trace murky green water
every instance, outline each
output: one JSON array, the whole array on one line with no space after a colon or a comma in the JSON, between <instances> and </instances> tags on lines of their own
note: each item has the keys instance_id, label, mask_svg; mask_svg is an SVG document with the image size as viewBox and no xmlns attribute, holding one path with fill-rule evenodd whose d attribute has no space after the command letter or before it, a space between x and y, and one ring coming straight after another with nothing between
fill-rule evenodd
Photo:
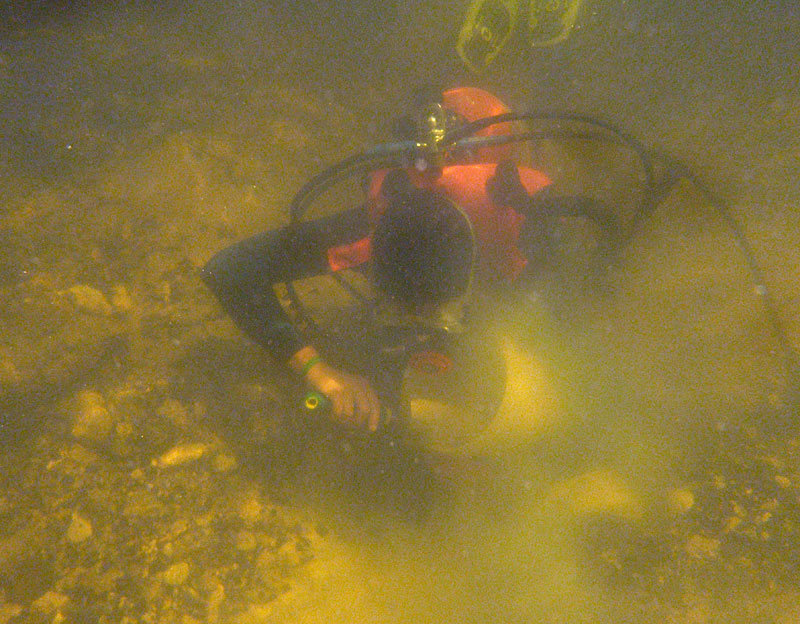
<instances>
[{"instance_id":1,"label":"murky green water","mask_svg":"<svg viewBox=\"0 0 800 624\"><path fill-rule=\"evenodd\" d=\"M341 158L389 137L393 118L411 90L421 83L468 84L494 90L516 109L581 111L603 117L688 163L729 206L755 250L789 341L798 345L798 198L800 21L790 2L745 3L587 1L572 36L557 48L532 50L517 36L482 78L468 74L454 51L466 3L209 2L139 3L7 3L0 32L0 402L4 435L0 509L0 622L122 621L133 622L794 622L798 616L796 540L800 529L800 447L791 385L741 255L724 223L690 188L681 187L645 223L618 260L607 294L550 284L519 309L504 307L506 353L517 365L521 403L469 455L445 461L385 449L384 455L328 430L296 431L289 379L240 335L199 282L196 271L215 251L249 234L287 222L287 204L305 180Z\"/></svg>"}]
</instances>

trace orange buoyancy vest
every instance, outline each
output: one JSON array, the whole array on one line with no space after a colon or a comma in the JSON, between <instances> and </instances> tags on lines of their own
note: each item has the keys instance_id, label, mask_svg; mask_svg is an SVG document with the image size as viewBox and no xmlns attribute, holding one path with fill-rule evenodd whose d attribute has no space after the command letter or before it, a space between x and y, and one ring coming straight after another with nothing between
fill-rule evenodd
<instances>
[{"instance_id":1,"label":"orange buoyancy vest","mask_svg":"<svg viewBox=\"0 0 800 624\"><path fill-rule=\"evenodd\" d=\"M526 265L527 260L516 245L525 217L513 208L495 204L488 195L487 183L494 174L497 165L493 163L445 166L437 177L433 177L410 168L408 173L413 184L418 187L438 192L452 200L465 214L470 221L475 234L479 268L491 274L498 274L509 280L516 278ZM329 249L328 258L330 268L334 271L351 268L367 261L371 255L371 246L369 236L353 243ZM385 209L385 201L379 191L387 170L373 173L369 193L371 223L375 225ZM522 184L531 195L550 183L545 174L529 168L519 168Z\"/></svg>"},{"instance_id":2,"label":"orange buoyancy vest","mask_svg":"<svg viewBox=\"0 0 800 624\"><path fill-rule=\"evenodd\" d=\"M441 193L456 203L469 219L475 234L478 254L478 267L511 280L518 276L528 262L516 245L525 217L512 208L494 204L488 194L487 183L494 173L498 163L511 157L514 147L509 144L482 148L476 153L477 163L447 166L434 172L420 172L413 168L408 169L409 177L415 186ZM460 87L443 92L442 104L469 122L510 112L508 107L494 95L481 89L472 87ZM328 249L328 262L332 271L354 267L367 261L371 255L371 240L368 236L356 242ZM385 208L385 203L379 191L387 170L372 173L369 191L370 218L373 228ZM546 175L530 168L519 167L521 182L528 193L533 194L551 182ZM510 134L513 130L510 122L490 126L477 132L475 136L490 136Z\"/></svg>"},{"instance_id":3,"label":"orange buoyancy vest","mask_svg":"<svg viewBox=\"0 0 800 624\"><path fill-rule=\"evenodd\" d=\"M468 122L472 122L502 114L509 113L510 109L498 98L485 90L473 87L459 87L443 92L442 97L442 105L459 115ZM486 147L479 150L477 155L480 162L492 162L496 163L511 158L514 152L514 148L511 144ZM505 122L485 127L474 134L479 137L505 135L512 133L513 129L511 122Z\"/></svg>"}]
</instances>

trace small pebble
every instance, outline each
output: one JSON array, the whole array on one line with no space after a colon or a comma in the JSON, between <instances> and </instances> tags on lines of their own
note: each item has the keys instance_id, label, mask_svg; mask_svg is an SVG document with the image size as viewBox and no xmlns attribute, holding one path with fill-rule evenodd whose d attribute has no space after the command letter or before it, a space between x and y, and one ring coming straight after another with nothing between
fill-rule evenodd
<instances>
[{"instance_id":1,"label":"small pebble","mask_svg":"<svg viewBox=\"0 0 800 624\"><path fill-rule=\"evenodd\" d=\"M694 506L695 500L693 492L687 488L677 488L670 491L668 495L668 506L671 513L678 516L687 514Z\"/></svg>"},{"instance_id":2,"label":"small pebble","mask_svg":"<svg viewBox=\"0 0 800 624\"><path fill-rule=\"evenodd\" d=\"M166 418L179 427L184 428L188 423L188 411L184 405L179 401L175 399L167 399L160 405L156 411L157 415Z\"/></svg>"},{"instance_id":3,"label":"small pebble","mask_svg":"<svg viewBox=\"0 0 800 624\"><path fill-rule=\"evenodd\" d=\"M133 307L133 302L131 297L124 285L119 285L114 288L111 298L111 302L115 309L120 312L129 312Z\"/></svg>"},{"instance_id":4,"label":"small pebble","mask_svg":"<svg viewBox=\"0 0 800 624\"><path fill-rule=\"evenodd\" d=\"M22 613L22 608L20 605L12 603L0 603L0 623L6 624L6 623L11 621Z\"/></svg>"},{"instance_id":5,"label":"small pebble","mask_svg":"<svg viewBox=\"0 0 800 624\"><path fill-rule=\"evenodd\" d=\"M217 581L208 598L206 619L209 624L216 624L219 620L219 614L220 606L225 598L225 591L224 586Z\"/></svg>"},{"instance_id":6,"label":"small pebble","mask_svg":"<svg viewBox=\"0 0 800 624\"><path fill-rule=\"evenodd\" d=\"M75 306L83 311L100 316L108 316L112 314L113 309L103 293L97 289L87 285L80 284L70 287L66 292L70 297Z\"/></svg>"},{"instance_id":7,"label":"small pebble","mask_svg":"<svg viewBox=\"0 0 800 624\"><path fill-rule=\"evenodd\" d=\"M0 354L0 386L13 386L19 384L22 379L22 375L19 372L14 362L10 356Z\"/></svg>"},{"instance_id":8,"label":"small pebble","mask_svg":"<svg viewBox=\"0 0 800 624\"><path fill-rule=\"evenodd\" d=\"M257 546L255 535L249 531L240 531L236 537L236 549L240 551L251 551Z\"/></svg>"},{"instance_id":9,"label":"small pebble","mask_svg":"<svg viewBox=\"0 0 800 624\"><path fill-rule=\"evenodd\" d=\"M76 513L72 513L72 519L66 533L67 538L71 543L76 544L84 541L92 536L93 532L92 524L89 520L82 517Z\"/></svg>"},{"instance_id":10,"label":"small pebble","mask_svg":"<svg viewBox=\"0 0 800 624\"><path fill-rule=\"evenodd\" d=\"M190 566L188 562L182 561L172 565L162 572L162 577L165 583L173 586L182 585L188 579L190 571Z\"/></svg>"},{"instance_id":11,"label":"small pebble","mask_svg":"<svg viewBox=\"0 0 800 624\"><path fill-rule=\"evenodd\" d=\"M237 467L237 461L235 457L225 454L218 454L214 459L213 465L214 471L223 473L231 471Z\"/></svg>"},{"instance_id":12,"label":"small pebble","mask_svg":"<svg viewBox=\"0 0 800 624\"><path fill-rule=\"evenodd\" d=\"M698 559L707 559L717 557L720 546L720 541L714 538L710 538L700 535L692 535L687 541L685 548L688 555L693 558Z\"/></svg>"},{"instance_id":13,"label":"small pebble","mask_svg":"<svg viewBox=\"0 0 800 624\"><path fill-rule=\"evenodd\" d=\"M48 591L34 601L31 605L32 609L47 614L54 613L61 609L69 602L69 598L67 595L54 591Z\"/></svg>"},{"instance_id":14,"label":"small pebble","mask_svg":"<svg viewBox=\"0 0 800 624\"><path fill-rule=\"evenodd\" d=\"M64 453L64 457L72 461L85 466L95 463L99 460L99 456L81 444L74 444Z\"/></svg>"},{"instance_id":15,"label":"small pebble","mask_svg":"<svg viewBox=\"0 0 800 624\"><path fill-rule=\"evenodd\" d=\"M117 423L115 427L115 431L118 437L123 438L129 437L133 434L134 430L133 424L127 421L122 421Z\"/></svg>"},{"instance_id":16,"label":"small pebble","mask_svg":"<svg viewBox=\"0 0 800 624\"><path fill-rule=\"evenodd\" d=\"M172 467L188 463L199 459L204 456L209 449L208 445L204 443L188 443L173 447L156 459L152 460L152 465L159 468L165 468Z\"/></svg>"},{"instance_id":17,"label":"small pebble","mask_svg":"<svg viewBox=\"0 0 800 624\"><path fill-rule=\"evenodd\" d=\"M85 390L78 393L75 398L71 432L74 437L97 442L104 440L110 433L113 427L113 419L106 406L104 397L98 392L91 390Z\"/></svg>"},{"instance_id":18,"label":"small pebble","mask_svg":"<svg viewBox=\"0 0 800 624\"><path fill-rule=\"evenodd\" d=\"M260 517L263 509L262 505L255 496L252 496L243 501L239 508L239 515L242 520L251 523L257 521Z\"/></svg>"},{"instance_id":19,"label":"small pebble","mask_svg":"<svg viewBox=\"0 0 800 624\"><path fill-rule=\"evenodd\" d=\"M777 475L773 478L779 486L783 488L787 488L791 486L792 483L790 478L781 475Z\"/></svg>"},{"instance_id":20,"label":"small pebble","mask_svg":"<svg viewBox=\"0 0 800 624\"><path fill-rule=\"evenodd\" d=\"M288 567L298 567L302 562L302 558L300 553L298 550L295 542L289 541L282 545L278 551L278 560L284 565Z\"/></svg>"},{"instance_id":21,"label":"small pebble","mask_svg":"<svg viewBox=\"0 0 800 624\"><path fill-rule=\"evenodd\" d=\"M727 519L723 529L724 533L729 533L737 529L738 526L742 523L742 519L737 516L732 516Z\"/></svg>"}]
</instances>

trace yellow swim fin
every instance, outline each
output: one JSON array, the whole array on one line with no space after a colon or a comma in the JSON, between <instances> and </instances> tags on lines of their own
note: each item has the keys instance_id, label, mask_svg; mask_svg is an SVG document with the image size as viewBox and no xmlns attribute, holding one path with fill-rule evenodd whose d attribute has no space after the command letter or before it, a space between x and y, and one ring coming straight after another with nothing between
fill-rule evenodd
<instances>
[{"instance_id":1,"label":"yellow swim fin","mask_svg":"<svg viewBox=\"0 0 800 624\"><path fill-rule=\"evenodd\" d=\"M550 46L560 42L567 38L576 21L582 0L530 0L528 23L528 38L531 46L535 47Z\"/></svg>"},{"instance_id":2,"label":"yellow swim fin","mask_svg":"<svg viewBox=\"0 0 800 624\"><path fill-rule=\"evenodd\" d=\"M516 25L518 14L519 0L473 0L469 8L457 42L456 49L460 57L469 69L476 73L480 73L488 67L509 39Z\"/></svg>"}]
</instances>

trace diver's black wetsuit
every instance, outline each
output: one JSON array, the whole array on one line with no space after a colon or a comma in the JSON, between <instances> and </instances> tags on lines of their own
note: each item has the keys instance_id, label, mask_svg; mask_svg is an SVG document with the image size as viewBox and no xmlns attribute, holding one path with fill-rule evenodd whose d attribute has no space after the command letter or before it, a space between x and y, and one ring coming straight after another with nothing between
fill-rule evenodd
<instances>
[{"instance_id":1,"label":"diver's black wetsuit","mask_svg":"<svg viewBox=\"0 0 800 624\"><path fill-rule=\"evenodd\" d=\"M339 214L262 233L237 243L217 253L202 270L203 279L239 328L277 360L284 363L307 343L291 323L274 290L272 285L328 273L330 269L328 255L329 249L358 241L369 234L368 207L363 206ZM532 264L538 263L544 252L543 221L547 220L547 211L538 210L535 216L528 213L518 241L519 248Z\"/></svg>"},{"instance_id":2,"label":"diver's black wetsuit","mask_svg":"<svg viewBox=\"0 0 800 624\"><path fill-rule=\"evenodd\" d=\"M280 362L286 362L307 343L290 322L273 288L274 284L288 282L329 272L327 251L331 248L357 241L368 234L369 221L366 207L362 206L336 215L285 227L256 235L235 244L217 253L202 270L203 279L239 328Z\"/></svg>"}]
</instances>

